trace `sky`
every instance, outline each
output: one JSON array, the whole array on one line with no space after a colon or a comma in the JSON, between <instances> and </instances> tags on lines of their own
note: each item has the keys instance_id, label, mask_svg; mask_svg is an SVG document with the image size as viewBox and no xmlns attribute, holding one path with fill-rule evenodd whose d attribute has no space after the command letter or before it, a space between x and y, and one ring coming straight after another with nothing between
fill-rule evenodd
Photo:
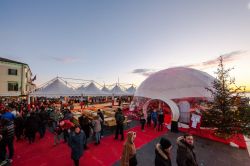
<instances>
[{"instance_id":1,"label":"sky","mask_svg":"<svg viewBox=\"0 0 250 166\"><path fill-rule=\"evenodd\" d=\"M0 0L0 57L8 58L29 64L33 74L38 78L34 81L38 86L57 76L68 78L77 78L87 80L94 80L101 84L109 84L117 82L134 84L138 87L151 73L172 67L181 66L192 67L209 73L214 76L218 63L217 58L223 55L226 67L235 67L230 76L236 77L236 84L246 86L250 91L250 72L249 68L250 50L250 0L163 0L154 1L150 0L70 0Z\"/></svg>"}]
</instances>

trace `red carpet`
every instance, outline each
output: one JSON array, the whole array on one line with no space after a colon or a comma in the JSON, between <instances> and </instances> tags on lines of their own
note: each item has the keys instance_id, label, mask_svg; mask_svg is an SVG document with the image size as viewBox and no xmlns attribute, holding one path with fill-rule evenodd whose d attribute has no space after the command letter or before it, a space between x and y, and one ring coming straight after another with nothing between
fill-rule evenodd
<instances>
[{"instance_id":1,"label":"red carpet","mask_svg":"<svg viewBox=\"0 0 250 166\"><path fill-rule=\"evenodd\" d=\"M239 145L240 148L242 148L246 149L246 143L242 134L233 135L233 136L227 139L220 138L215 136L213 130L205 129L199 129L201 130L195 129L197 130L193 129L190 129L190 130L186 128L179 128L180 131L185 132L190 132L191 134L199 136L205 138L215 141L220 142L226 144L230 144L230 142L232 142L238 145Z\"/></svg>"},{"instance_id":2,"label":"red carpet","mask_svg":"<svg viewBox=\"0 0 250 166\"><path fill-rule=\"evenodd\" d=\"M62 143L54 147L53 144L53 135L47 131L45 138L41 139L37 138L34 144L29 145L27 141L15 142L15 154L13 160L13 166L28 166L32 165L39 166L49 166L54 165L67 166L74 165L70 157L70 149L67 144ZM113 164L120 159L122 150L123 141L118 140L114 140L114 134L103 138L100 145L96 146L95 147L94 142L89 144L89 149L85 150L84 154L80 160L80 165L88 166L108 166ZM161 132L157 132L152 129L147 129L147 127L145 132L141 132L140 128L139 126L125 131L125 136L128 131L132 130L137 132L137 136L135 142L136 147L137 149L141 147L149 142L167 132L167 130Z\"/></svg>"}]
</instances>

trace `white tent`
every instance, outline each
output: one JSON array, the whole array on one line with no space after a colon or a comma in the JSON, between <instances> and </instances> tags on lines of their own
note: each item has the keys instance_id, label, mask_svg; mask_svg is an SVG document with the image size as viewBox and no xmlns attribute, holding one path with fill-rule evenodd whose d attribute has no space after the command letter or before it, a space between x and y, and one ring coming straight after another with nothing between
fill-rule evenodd
<instances>
[{"instance_id":1,"label":"white tent","mask_svg":"<svg viewBox=\"0 0 250 166\"><path fill-rule=\"evenodd\" d=\"M69 96L74 96L76 95L76 91L72 88L68 87L66 84L66 82L61 79L57 77L58 78L56 78L52 80L47 84L41 88L40 88L36 91L30 94L30 96L39 97L52 97Z\"/></svg>"},{"instance_id":2,"label":"white tent","mask_svg":"<svg viewBox=\"0 0 250 166\"><path fill-rule=\"evenodd\" d=\"M135 93L135 96L147 97L152 99L157 98L161 98L176 99L188 97L205 97L210 98L211 94L204 88L208 87L212 87L212 83L214 80L214 78L208 74L204 72L194 69L182 67L177 67L175 68L171 68L163 70L162 70L151 75L145 80L144 80L138 88Z\"/></svg>"},{"instance_id":3,"label":"white tent","mask_svg":"<svg viewBox=\"0 0 250 166\"><path fill-rule=\"evenodd\" d=\"M85 87L83 91L82 91L80 95L82 94L84 96L106 96L111 95L107 92L105 92L96 87L96 85L92 82L87 86Z\"/></svg>"},{"instance_id":4,"label":"white tent","mask_svg":"<svg viewBox=\"0 0 250 166\"><path fill-rule=\"evenodd\" d=\"M151 75L145 80L141 84L137 89L134 96L144 97L161 100L168 104L170 106L172 113L172 121L177 122L179 118L180 114L177 104L172 101L172 99L176 99L192 97L204 97L211 98L211 94L204 88L208 87L212 88L212 83L215 78L204 72L194 69L182 67L178 67L174 68L171 68L159 71ZM144 107L148 106L146 102ZM174 123L176 127L176 123Z\"/></svg>"},{"instance_id":5,"label":"white tent","mask_svg":"<svg viewBox=\"0 0 250 166\"><path fill-rule=\"evenodd\" d=\"M118 85L115 85L111 91L109 92L114 96L128 96L129 94L121 89Z\"/></svg>"},{"instance_id":6,"label":"white tent","mask_svg":"<svg viewBox=\"0 0 250 166\"><path fill-rule=\"evenodd\" d=\"M85 90L85 86L83 85L82 85L75 90L78 92L83 92Z\"/></svg>"},{"instance_id":7,"label":"white tent","mask_svg":"<svg viewBox=\"0 0 250 166\"><path fill-rule=\"evenodd\" d=\"M102 91L110 93L110 90L104 85L105 86L101 89Z\"/></svg>"},{"instance_id":8,"label":"white tent","mask_svg":"<svg viewBox=\"0 0 250 166\"><path fill-rule=\"evenodd\" d=\"M136 90L136 88L132 85L131 87L126 90L126 92L130 95L134 95L134 94Z\"/></svg>"}]
</instances>

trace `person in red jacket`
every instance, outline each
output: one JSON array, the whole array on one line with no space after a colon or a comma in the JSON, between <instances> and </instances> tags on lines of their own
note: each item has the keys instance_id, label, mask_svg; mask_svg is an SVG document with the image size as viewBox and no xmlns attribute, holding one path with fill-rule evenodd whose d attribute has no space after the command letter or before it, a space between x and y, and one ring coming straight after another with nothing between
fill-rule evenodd
<instances>
[{"instance_id":1,"label":"person in red jacket","mask_svg":"<svg viewBox=\"0 0 250 166\"><path fill-rule=\"evenodd\" d=\"M63 132L64 140L65 143L68 142L69 137L69 133L68 130L72 128L73 126L74 128L74 124L69 120L62 120L60 123L60 127L61 127Z\"/></svg>"}]
</instances>

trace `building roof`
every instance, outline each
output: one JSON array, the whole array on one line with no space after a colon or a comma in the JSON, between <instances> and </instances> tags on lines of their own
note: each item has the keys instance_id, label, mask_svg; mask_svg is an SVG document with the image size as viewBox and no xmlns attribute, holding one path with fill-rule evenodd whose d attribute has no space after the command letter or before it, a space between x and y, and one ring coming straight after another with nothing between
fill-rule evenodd
<instances>
[{"instance_id":1,"label":"building roof","mask_svg":"<svg viewBox=\"0 0 250 166\"><path fill-rule=\"evenodd\" d=\"M29 65L25 63L12 60L0 57L0 61L11 63L21 64L25 65Z\"/></svg>"}]
</instances>

